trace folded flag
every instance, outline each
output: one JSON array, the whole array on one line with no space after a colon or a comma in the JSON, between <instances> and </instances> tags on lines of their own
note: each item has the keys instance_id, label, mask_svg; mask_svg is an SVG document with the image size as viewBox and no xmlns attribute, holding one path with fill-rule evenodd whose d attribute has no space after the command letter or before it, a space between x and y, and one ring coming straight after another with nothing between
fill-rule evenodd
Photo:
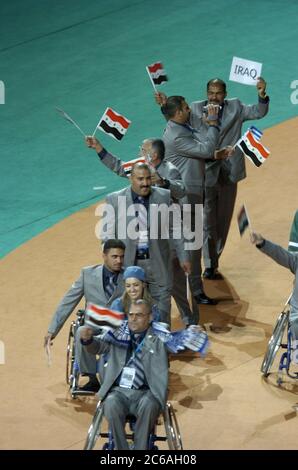
<instances>
[{"instance_id":1,"label":"folded flag","mask_svg":"<svg viewBox=\"0 0 298 470\"><path fill-rule=\"evenodd\" d=\"M159 85L164 82L168 81L168 78L163 67L163 65L161 62L157 62L150 65L146 66L147 71L152 81L155 85Z\"/></svg>"},{"instance_id":2,"label":"folded flag","mask_svg":"<svg viewBox=\"0 0 298 470\"><path fill-rule=\"evenodd\" d=\"M137 158L130 161L126 162L121 165L121 167L124 171L126 176L128 176L131 174L132 168L136 163L147 163L145 158Z\"/></svg>"},{"instance_id":3,"label":"folded flag","mask_svg":"<svg viewBox=\"0 0 298 470\"><path fill-rule=\"evenodd\" d=\"M238 226L241 237L249 225L249 221L245 205L243 205L240 210L237 216Z\"/></svg>"},{"instance_id":4,"label":"folded flag","mask_svg":"<svg viewBox=\"0 0 298 470\"><path fill-rule=\"evenodd\" d=\"M85 315L85 323L92 327L96 327L100 326L101 327L106 326L113 327L117 327L121 325L125 318L125 314L121 312L115 311L108 308L99 306L91 303L87 303Z\"/></svg>"},{"instance_id":5,"label":"folded flag","mask_svg":"<svg viewBox=\"0 0 298 470\"><path fill-rule=\"evenodd\" d=\"M121 115L117 113L111 108L107 108L100 120L95 130L95 132L97 128L110 135L117 140L121 140L127 131L131 121ZM96 133L94 132L93 136Z\"/></svg>"},{"instance_id":6,"label":"folded flag","mask_svg":"<svg viewBox=\"0 0 298 470\"><path fill-rule=\"evenodd\" d=\"M185 330L184 345L185 347L196 352L200 352L201 355L206 355L207 351L209 347L209 342L207 334L200 326L196 325L191 325Z\"/></svg>"},{"instance_id":7,"label":"folded flag","mask_svg":"<svg viewBox=\"0 0 298 470\"><path fill-rule=\"evenodd\" d=\"M243 136L239 140L235 145L239 147L250 161L256 166L258 167L262 165L270 154L269 150L264 147L259 141L260 137L257 133L257 128L247 130Z\"/></svg>"}]
</instances>

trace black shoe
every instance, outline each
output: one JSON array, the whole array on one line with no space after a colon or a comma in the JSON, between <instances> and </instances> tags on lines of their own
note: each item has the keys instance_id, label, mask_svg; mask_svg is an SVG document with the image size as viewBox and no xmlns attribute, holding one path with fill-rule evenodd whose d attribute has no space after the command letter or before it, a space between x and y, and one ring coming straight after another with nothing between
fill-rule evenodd
<instances>
[{"instance_id":1,"label":"black shoe","mask_svg":"<svg viewBox=\"0 0 298 470\"><path fill-rule=\"evenodd\" d=\"M96 378L95 379L91 378L84 386L78 388L79 391L88 391L96 393L98 392L100 388L100 384Z\"/></svg>"},{"instance_id":2,"label":"black shoe","mask_svg":"<svg viewBox=\"0 0 298 470\"><path fill-rule=\"evenodd\" d=\"M223 278L223 276L218 272L217 268L206 268L203 274L203 278L213 280L222 280Z\"/></svg>"},{"instance_id":3,"label":"black shoe","mask_svg":"<svg viewBox=\"0 0 298 470\"><path fill-rule=\"evenodd\" d=\"M199 294L194 296L195 299L197 303L201 304L210 305L217 305L218 301L214 299L209 298L205 293L201 293Z\"/></svg>"}]
</instances>

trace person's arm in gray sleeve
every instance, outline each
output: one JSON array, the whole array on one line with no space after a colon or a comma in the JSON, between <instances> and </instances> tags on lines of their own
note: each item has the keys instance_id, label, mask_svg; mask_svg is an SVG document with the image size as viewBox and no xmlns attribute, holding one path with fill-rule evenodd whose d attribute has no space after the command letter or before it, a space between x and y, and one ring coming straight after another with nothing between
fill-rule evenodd
<instances>
[{"instance_id":1,"label":"person's arm in gray sleeve","mask_svg":"<svg viewBox=\"0 0 298 470\"><path fill-rule=\"evenodd\" d=\"M85 346L89 353L94 354L101 354L106 353L108 352L110 348L110 344L105 342L102 337L96 336L95 337L93 329L87 326L85 326L81 329L80 334L80 340L83 346Z\"/></svg>"},{"instance_id":2,"label":"person's arm in gray sleeve","mask_svg":"<svg viewBox=\"0 0 298 470\"><path fill-rule=\"evenodd\" d=\"M78 279L76 280L60 302L53 316L50 324L47 332L51 334L52 339L57 335L67 319L81 300L84 294L84 280L83 269Z\"/></svg>"},{"instance_id":3,"label":"person's arm in gray sleeve","mask_svg":"<svg viewBox=\"0 0 298 470\"><path fill-rule=\"evenodd\" d=\"M298 255L289 252L280 246L271 242L271 241L265 239L259 234L252 232L251 237L252 242L257 248L279 264L284 267L289 269L294 275L296 272L298 260Z\"/></svg>"},{"instance_id":4,"label":"person's arm in gray sleeve","mask_svg":"<svg viewBox=\"0 0 298 470\"><path fill-rule=\"evenodd\" d=\"M184 197L186 192L184 183L183 183L180 172L175 167L171 168L168 175L166 179L169 183L168 189L170 190L171 196L172 198L177 199Z\"/></svg>"},{"instance_id":5,"label":"person's arm in gray sleeve","mask_svg":"<svg viewBox=\"0 0 298 470\"><path fill-rule=\"evenodd\" d=\"M256 86L258 94L258 103L253 105L246 105L240 102L241 110L240 117L242 121L250 120L259 119L263 118L268 112L269 108L269 98L266 94L266 83L264 79L260 78L259 79Z\"/></svg>"},{"instance_id":6,"label":"person's arm in gray sleeve","mask_svg":"<svg viewBox=\"0 0 298 470\"><path fill-rule=\"evenodd\" d=\"M118 175L118 176L127 178L128 177L126 173L123 168L124 161L110 153L103 147L100 141L93 136L86 136L85 140L87 147L95 150L101 162L108 168Z\"/></svg>"},{"instance_id":7,"label":"person's arm in gray sleeve","mask_svg":"<svg viewBox=\"0 0 298 470\"><path fill-rule=\"evenodd\" d=\"M123 167L124 161L110 153L105 149L103 147L103 149L98 155L102 163L116 174L121 177L128 178L128 176Z\"/></svg>"},{"instance_id":8,"label":"person's arm in gray sleeve","mask_svg":"<svg viewBox=\"0 0 298 470\"><path fill-rule=\"evenodd\" d=\"M198 141L190 132L185 132L184 136L180 134L180 135L174 139L174 144L176 153L183 157L197 159L210 159L210 155L213 155L217 145L219 134L219 128L216 126L209 126L206 137L206 140L203 142Z\"/></svg>"},{"instance_id":9,"label":"person's arm in gray sleeve","mask_svg":"<svg viewBox=\"0 0 298 470\"><path fill-rule=\"evenodd\" d=\"M162 180L163 184L157 184L165 189L169 189L171 194L171 198L177 200L185 196L186 191L185 186L180 173L178 169L173 165L169 162L163 162L160 168L157 168L157 174ZM152 180L154 183L154 175Z\"/></svg>"}]
</instances>

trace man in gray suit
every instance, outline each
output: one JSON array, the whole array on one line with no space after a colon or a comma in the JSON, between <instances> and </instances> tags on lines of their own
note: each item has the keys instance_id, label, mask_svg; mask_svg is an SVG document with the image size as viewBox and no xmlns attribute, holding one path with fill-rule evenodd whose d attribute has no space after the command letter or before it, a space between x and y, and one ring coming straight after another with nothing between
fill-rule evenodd
<instances>
[{"instance_id":1,"label":"man in gray suit","mask_svg":"<svg viewBox=\"0 0 298 470\"><path fill-rule=\"evenodd\" d=\"M178 207L171 204L170 190L152 186L150 167L144 163L136 163L133 167L130 179L131 187L112 193L106 197L106 205L103 210L104 216L102 224L101 237L103 241L114 236L123 240L126 246L124 266L139 265L145 270L150 292L157 303L161 316L161 320L170 324L170 304L172 280L172 270L170 248L170 241L175 249L183 271L190 273L190 263L188 254L185 252L184 239L181 233L180 209L178 216L168 217L162 222L162 217L152 218L153 211L159 211L165 208L167 213ZM129 235L129 231L132 227L136 229ZM180 238L173 236L180 233Z\"/></svg>"},{"instance_id":2,"label":"man in gray suit","mask_svg":"<svg viewBox=\"0 0 298 470\"><path fill-rule=\"evenodd\" d=\"M205 269L203 276L208 279L223 279L218 270L218 260L224 248L227 238L237 193L237 183L246 177L244 154L237 148L233 154L232 158L222 161L212 161L213 151L209 155L211 159L206 161L204 186L205 190L204 207L204 245L203 250ZM198 133L198 137L202 142L206 139L209 128L205 121L206 109L210 103L219 107L219 117L220 130L217 144L217 148L234 145L241 136L243 122L264 117L268 113L269 99L266 94L266 82L260 77L257 82L258 104L254 105L245 105L238 99L226 99L227 94L225 81L217 78L210 80L207 84L207 100L191 102L191 112L189 118L190 125L195 128ZM165 104L166 96L159 92L156 97L158 104Z\"/></svg>"},{"instance_id":3,"label":"man in gray suit","mask_svg":"<svg viewBox=\"0 0 298 470\"><path fill-rule=\"evenodd\" d=\"M121 240L110 239L103 245L103 256L104 264L89 266L83 268L79 277L72 285L59 304L56 311L53 316L44 340L45 346L51 343L84 295L86 304L89 302L102 306L110 306L115 299L122 295L124 289L122 268L124 259L125 245ZM98 392L99 384L96 375L96 359L94 355L88 353L81 345L79 327L77 335L76 348L76 356L81 374L89 376L89 381L81 389L87 391Z\"/></svg>"},{"instance_id":4,"label":"man in gray suit","mask_svg":"<svg viewBox=\"0 0 298 470\"><path fill-rule=\"evenodd\" d=\"M293 344L294 348L298 348L298 253L292 253L264 238L259 234L252 231L251 237L251 241L257 248L282 266L289 269L295 276L293 293L292 294L289 302L290 306L290 313L289 317L290 325L290 330L293 337ZM292 355L297 358L297 354ZM296 364L298 360L296 359Z\"/></svg>"},{"instance_id":5,"label":"man in gray suit","mask_svg":"<svg viewBox=\"0 0 298 470\"><path fill-rule=\"evenodd\" d=\"M144 139L140 148L140 158L144 158L150 165L152 172L151 178L152 184L170 190L171 197L174 201L178 201L185 196L185 187L178 169L170 162L165 160L165 147L162 139ZM187 289L182 286L185 284L185 276L180 266L174 250L173 251L173 282L172 295L177 305L182 320L185 326L198 323L199 317L199 313L197 304L192 298L191 307L187 295ZM100 141L93 136L87 136L85 140L88 147L94 149L98 155L101 162L119 176L129 178L130 172L125 170L125 162L107 151L102 145ZM181 285L181 275L183 280Z\"/></svg>"},{"instance_id":6,"label":"man in gray suit","mask_svg":"<svg viewBox=\"0 0 298 470\"><path fill-rule=\"evenodd\" d=\"M221 158L226 158L228 154L226 150L215 152L215 149L218 144L219 130L217 118L218 109L211 105L208 110L206 125L208 129L203 140L197 130L189 125L190 109L183 96L173 96L166 99L163 110L168 119L167 125L163 137L166 149L166 160L171 161L179 170L182 176L186 189L186 196L180 200L181 203L190 205L192 220L196 206L203 204L204 192L205 161L210 160L214 161ZM214 299L210 299L204 292L201 276L201 249L191 250L192 273L189 278L191 290L197 302L209 305L213 305L217 303ZM181 284L183 284L183 279L181 275Z\"/></svg>"},{"instance_id":7,"label":"man in gray suit","mask_svg":"<svg viewBox=\"0 0 298 470\"><path fill-rule=\"evenodd\" d=\"M138 300L131 306L127 322L111 334L107 334L104 338L94 337L92 329L86 327L81 330L81 340L90 353L97 354L109 353L109 358L104 380L99 392L99 397L103 402L103 410L112 431L116 450L129 450L125 435L125 419L128 414L133 414L136 418L134 446L134 450L144 450L148 448L148 438L160 413L164 409L167 397L168 381L168 357L165 343L155 334L150 325L152 318L150 306L145 300Z\"/></svg>"}]
</instances>

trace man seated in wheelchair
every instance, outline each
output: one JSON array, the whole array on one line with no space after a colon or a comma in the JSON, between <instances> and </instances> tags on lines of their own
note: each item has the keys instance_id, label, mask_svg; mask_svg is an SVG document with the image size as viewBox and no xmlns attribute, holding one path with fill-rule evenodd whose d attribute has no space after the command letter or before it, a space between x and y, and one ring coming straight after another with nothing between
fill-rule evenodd
<instances>
[{"instance_id":1,"label":"man seated in wheelchair","mask_svg":"<svg viewBox=\"0 0 298 470\"><path fill-rule=\"evenodd\" d=\"M110 330L102 337L94 336L92 328L83 327L81 331L81 341L90 353L97 354L108 353L108 362L105 372L104 380L98 394L99 398L103 401L103 410L112 432L116 450L125 450L129 449L125 434L125 423L127 415L134 415L136 419L134 434L134 449L142 450L147 449L149 435L153 428L160 413L164 408L166 403L168 387L168 351L177 352L187 347L205 354L208 343L208 339L206 333L196 326L172 334L162 323L152 322L151 304L143 298L131 303L128 318L116 330Z\"/></svg>"},{"instance_id":2,"label":"man seated in wheelchair","mask_svg":"<svg viewBox=\"0 0 298 470\"><path fill-rule=\"evenodd\" d=\"M47 333L44 339L44 346L52 345L53 340L57 335L63 326L67 319L72 313L84 296L86 305L92 303L107 307L111 305L113 301L123 293L123 265L124 259L125 245L121 240L111 239L104 243L103 248L103 264L84 267L81 271L79 278L75 281L60 302L56 310L48 327ZM75 346L76 350L75 355L81 374L89 377L89 381L80 389L84 391L97 392L99 388L99 383L96 376L97 368L97 364L95 356L90 354L81 346L80 339L79 326L76 336ZM95 332L100 333L99 329L94 326Z\"/></svg>"},{"instance_id":3,"label":"man seated in wheelchair","mask_svg":"<svg viewBox=\"0 0 298 470\"><path fill-rule=\"evenodd\" d=\"M294 284L294 288L289 302L290 308L289 323L291 335L293 340L292 345L296 350L298 346L298 252L290 252L278 245L264 239L261 234L258 234L252 231L251 238L251 242L261 251L267 255L279 264L287 268L295 275ZM293 354L292 359L293 362L298 363L298 354Z\"/></svg>"}]
</instances>

